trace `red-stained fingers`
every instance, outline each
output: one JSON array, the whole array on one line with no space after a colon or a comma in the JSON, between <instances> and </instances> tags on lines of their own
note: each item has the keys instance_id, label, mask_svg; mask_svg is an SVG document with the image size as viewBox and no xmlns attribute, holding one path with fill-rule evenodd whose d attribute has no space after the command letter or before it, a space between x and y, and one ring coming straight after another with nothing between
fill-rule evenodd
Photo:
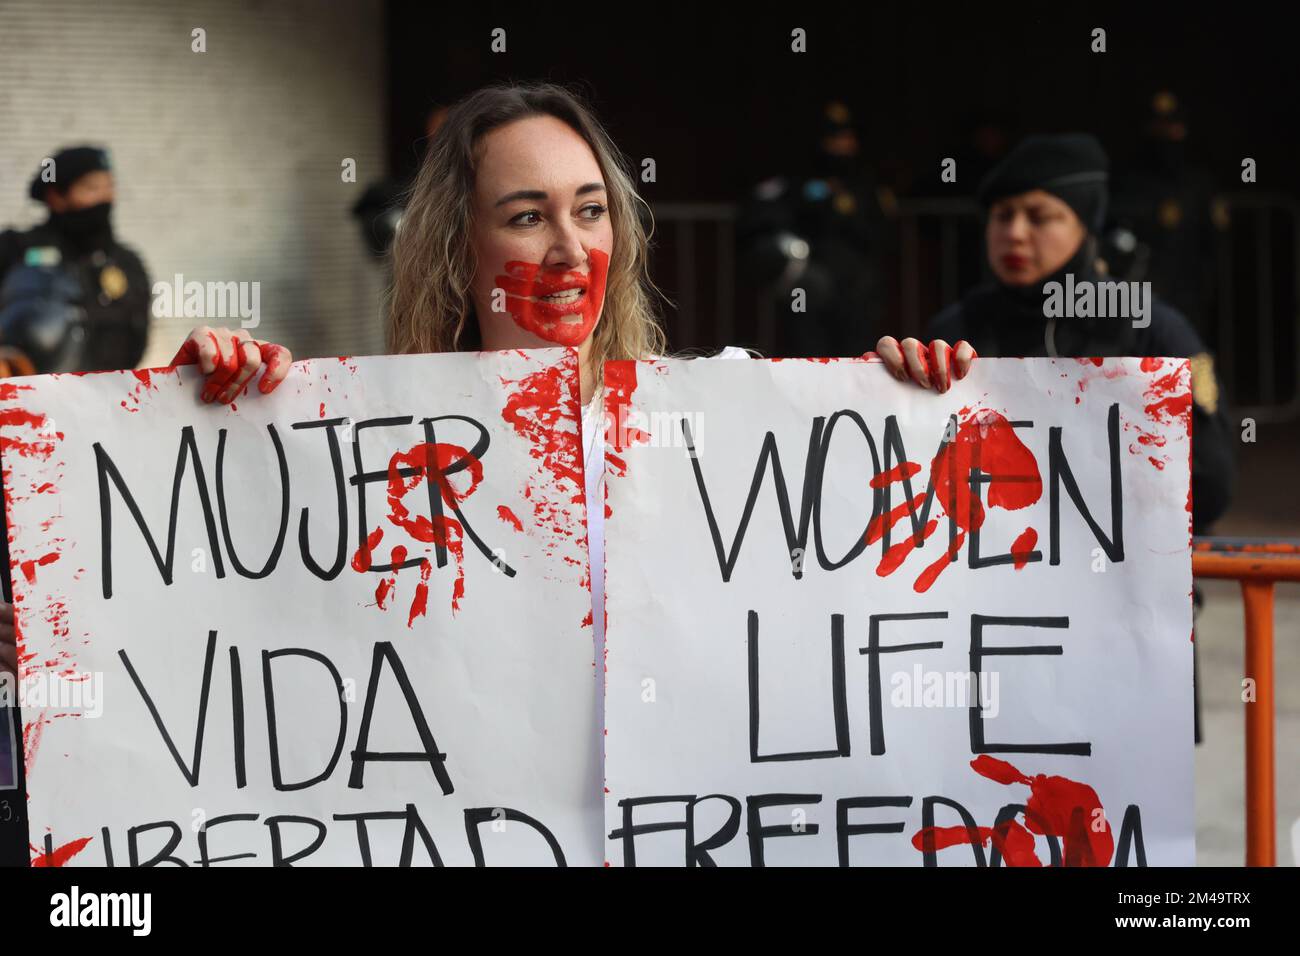
<instances>
[{"instance_id":1,"label":"red-stained fingers","mask_svg":"<svg viewBox=\"0 0 1300 956\"><path fill-rule=\"evenodd\" d=\"M957 381L964 379L969 372L974 359L978 357L976 352L972 346L964 340L959 340L953 348L952 354L955 374Z\"/></svg>"},{"instance_id":2,"label":"red-stained fingers","mask_svg":"<svg viewBox=\"0 0 1300 956\"><path fill-rule=\"evenodd\" d=\"M880 358L893 376L900 381L908 381L903 352L898 341L893 336L884 336L878 341L875 354Z\"/></svg>"},{"instance_id":3,"label":"red-stained fingers","mask_svg":"<svg viewBox=\"0 0 1300 956\"><path fill-rule=\"evenodd\" d=\"M291 366L292 356L288 349L275 343L256 342L259 348L261 360L265 365L265 370L258 386L260 393L269 394L285 379Z\"/></svg>"},{"instance_id":4,"label":"red-stained fingers","mask_svg":"<svg viewBox=\"0 0 1300 956\"><path fill-rule=\"evenodd\" d=\"M915 383L925 388L930 388L932 384L930 373L927 350L923 344L916 339L908 337L899 343L905 360L907 373Z\"/></svg>"}]
</instances>

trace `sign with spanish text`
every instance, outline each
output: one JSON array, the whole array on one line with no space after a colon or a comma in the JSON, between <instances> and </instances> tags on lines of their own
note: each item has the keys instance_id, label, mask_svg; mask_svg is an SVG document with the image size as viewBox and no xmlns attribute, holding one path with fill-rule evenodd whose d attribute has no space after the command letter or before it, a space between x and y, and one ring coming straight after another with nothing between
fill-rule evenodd
<instances>
[{"instance_id":1,"label":"sign with spanish text","mask_svg":"<svg viewBox=\"0 0 1300 956\"><path fill-rule=\"evenodd\" d=\"M19 682L33 862L38 865L597 865L600 861L600 751L585 530L576 351L552 349L523 352L321 359L297 363L278 390L225 405L202 405L196 368L20 378L0 383L0 442L19 638Z\"/></svg>"},{"instance_id":2,"label":"sign with spanish text","mask_svg":"<svg viewBox=\"0 0 1300 956\"><path fill-rule=\"evenodd\" d=\"M945 395L899 384L873 359L732 362L657 361L607 364L606 753L605 857L613 865L1139 866L1193 864L1190 507L1190 375L1187 361L1171 359L982 359Z\"/></svg>"}]
</instances>

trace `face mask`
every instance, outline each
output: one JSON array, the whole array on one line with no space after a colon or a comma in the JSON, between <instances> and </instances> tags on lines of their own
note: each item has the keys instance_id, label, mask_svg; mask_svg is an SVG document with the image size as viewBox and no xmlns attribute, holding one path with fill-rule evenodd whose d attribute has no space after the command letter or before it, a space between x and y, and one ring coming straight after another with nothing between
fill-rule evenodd
<instances>
[{"instance_id":1,"label":"face mask","mask_svg":"<svg viewBox=\"0 0 1300 956\"><path fill-rule=\"evenodd\" d=\"M111 234L110 216L113 204L106 202L81 209L52 214L51 221L57 228L71 239L83 241L107 236Z\"/></svg>"}]
</instances>

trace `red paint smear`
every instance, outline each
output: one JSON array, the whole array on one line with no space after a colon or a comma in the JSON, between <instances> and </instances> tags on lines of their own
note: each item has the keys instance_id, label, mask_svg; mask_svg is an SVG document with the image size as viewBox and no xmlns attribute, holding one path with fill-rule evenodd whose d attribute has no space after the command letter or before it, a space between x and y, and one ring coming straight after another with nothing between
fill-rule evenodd
<instances>
[{"instance_id":1,"label":"red paint smear","mask_svg":"<svg viewBox=\"0 0 1300 956\"><path fill-rule=\"evenodd\" d=\"M409 610L407 626L411 627L416 616L425 616L427 605L427 597L428 591L427 584L433 564L425 558L420 566L420 581L417 585L416 592ZM452 608L454 612L459 609L459 600L464 593L463 552L458 540L456 548L451 549L456 557L458 571L457 578L453 587Z\"/></svg>"},{"instance_id":2,"label":"red paint smear","mask_svg":"<svg viewBox=\"0 0 1300 956\"><path fill-rule=\"evenodd\" d=\"M1019 570L1027 566L1032 552L1037 542L1038 538L1036 530L1032 527L1027 529L1013 542L1010 552L1015 557L1014 568Z\"/></svg>"},{"instance_id":3,"label":"red paint smear","mask_svg":"<svg viewBox=\"0 0 1300 956\"><path fill-rule=\"evenodd\" d=\"M6 435L0 435L0 453L12 452L25 457L41 460L49 460L54 450L54 443L48 440L38 441L29 441ZM46 416L28 411L21 408L0 409L0 427L29 427L39 432L44 432L47 424ZM62 433L56 433L58 438L62 440ZM14 393L8 393L6 397L14 397Z\"/></svg>"},{"instance_id":4,"label":"red paint smear","mask_svg":"<svg viewBox=\"0 0 1300 956\"><path fill-rule=\"evenodd\" d=\"M385 601L396 582L396 576L407 557L407 550L405 546L397 545L391 548L390 557L390 563L393 567L392 577L382 579L376 589L376 601L380 609L386 609Z\"/></svg>"},{"instance_id":5,"label":"red paint smear","mask_svg":"<svg viewBox=\"0 0 1300 956\"><path fill-rule=\"evenodd\" d=\"M319 417L324 419L326 412L325 405L322 401L319 406Z\"/></svg>"},{"instance_id":6,"label":"red paint smear","mask_svg":"<svg viewBox=\"0 0 1300 956\"><path fill-rule=\"evenodd\" d=\"M584 547L580 561L565 554L580 542L585 543L584 455L582 442L577 354L571 351L559 365L543 369L516 381L501 378L502 385L510 387L502 417L529 446L529 454L537 463L536 473L524 478L523 497L532 509L531 529L538 533L538 542L544 554L577 565L585 565L587 557Z\"/></svg>"},{"instance_id":7,"label":"red paint smear","mask_svg":"<svg viewBox=\"0 0 1300 956\"><path fill-rule=\"evenodd\" d=\"M351 565L356 572L363 573L369 571L372 563L371 556L373 551L378 545L383 536L383 528L377 528L368 535L365 542L358 549L352 558Z\"/></svg>"},{"instance_id":8,"label":"red paint smear","mask_svg":"<svg viewBox=\"0 0 1300 956\"><path fill-rule=\"evenodd\" d=\"M516 515L506 505L499 505L497 509L499 518L511 525L518 531L523 531L522 524Z\"/></svg>"},{"instance_id":9,"label":"red paint smear","mask_svg":"<svg viewBox=\"0 0 1300 956\"><path fill-rule=\"evenodd\" d=\"M966 532L961 530L952 540L945 554L926 568L914 583L913 588L916 593L923 593L929 589L942 571L954 560L965 540Z\"/></svg>"},{"instance_id":10,"label":"red paint smear","mask_svg":"<svg viewBox=\"0 0 1300 956\"><path fill-rule=\"evenodd\" d=\"M1150 373L1159 371L1163 364L1161 358L1151 357L1145 357L1141 359L1140 367L1143 372Z\"/></svg>"},{"instance_id":11,"label":"red paint smear","mask_svg":"<svg viewBox=\"0 0 1300 956\"><path fill-rule=\"evenodd\" d=\"M1029 777L1010 763L982 754L969 764L978 774L1002 785L1029 785L1031 794L1025 804L1026 827L1030 833L1057 837L1061 842L1062 866L1105 866L1110 864L1114 849L1112 831L1095 790L1088 785L1059 776L1041 774ZM913 845L920 851L930 840L936 848L971 843L971 835L965 827L924 828L913 836ZM1002 850L1008 866L1041 864L1030 846L1028 852L1035 860L1031 863L1022 853L1015 857ZM979 840L986 841L993 837L993 830L977 827ZM1100 817L1104 829L1094 831L1093 822Z\"/></svg>"},{"instance_id":12,"label":"red paint smear","mask_svg":"<svg viewBox=\"0 0 1300 956\"><path fill-rule=\"evenodd\" d=\"M27 385L19 385L11 383L0 383L0 401L9 401L19 399L19 391L27 391L32 390L33 386Z\"/></svg>"},{"instance_id":13,"label":"red paint smear","mask_svg":"<svg viewBox=\"0 0 1300 956\"><path fill-rule=\"evenodd\" d=\"M910 510L914 511L920 508L925 498L924 494L919 494L910 501L906 501L895 507L886 515L878 515L869 523L866 535L867 544L873 544L882 537L885 530L893 528Z\"/></svg>"},{"instance_id":14,"label":"red paint smear","mask_svg":"<svg viewBox=\"0 0 1300 956\"><path fill-rule=\"evenodd\" d=\"M23 738L24 760L26 765L28 777L30 777L33 763L39 749L45 726L49 723L49 720L35 719L24 722L23 731Z\"/></svg>"},{"instance_id":15,"label":"red paint smear","mask_svg":"<svg viewBox=\"0 0 1300 956\"><path fill-rule=\"evenodd\" d=\"M404 497L419 486L432 472L444 503L449 507L457 506L474 492L484 478L482 462L468 454L465 448L449 443L419 443L406 451L394 453L389 460L387 496L390 508L387 519L416 540L444 547L453 555L457 570L452 599L453 614L465 592L463 529L459 522L444 515L431 518L423 515L412 516L403 501ZM425 615L427 607L427 583L432 567L428 560L422 560L421 579L417 586L408 617L408 628L416 617ZM372 531L352 559L352 567L361 574L369 571L372 565L371 553L383 537L383 526ZM460 460L468 460L468 466L455 475L468 475L468 486L463 489L456 487L444 471ZM386 609L385 603L396 578L383 580L376 586L376 602L381 609ZM399 544L393 548L390 564L397 566L406 560L408 550ZM421 468L419 472L408 477L401 474L403 468Z\"/></svg>"},{"instance_id":16,"label":"red paint smear","mask_svg":"<svg viewBox=\"0 0 1300 956\"><path fill-rule=\"evenodd\" d=\"M1148 416L1157 421L1173 421L1190 414L1192 396L1188 393L1182 395L1168 396L1146 405L1144 410Z\"/></svg>"},{"instance_id":17,"label":"red paint smear","mask_svg":"<svg viewBox=\"0 0 1300 956\"><path fill-rule=\"evenodd\" d=\"M627 422L633 394L637 386L637 374L635 361L613 361L605 364L605 398L607 459L623 464L621 460L611 457L610 452L623 453L631 446L648 442L650 436L641 429L629 426ZM625 474L625 466L616 473Z\"/></svg>"},{"instance_id":18,"label":"red paint smear","mask_svg":"<svg viewBox=\"0 0 1300 956\"><path fill-rule=\"evenodd\" d=\"M576 431L561 430L559 426L567 410L572 419L577 420L579 403L576 393L576 379L567 363L531 374L517 383L502 382L519 386L508 397L502 414L505 421L531 444L530 456L539 461L546 472L559 483L572 482L574 493L581 499L583 486L583 458L580 438Z\"/></svg>"},{"instance_id":19,"label":"red paint smear","mask_svg":"<svg viewBox=\"0 0 1300 956\"><path fill-rule=\"evenodd\" d=\"M871 488L876 489L883 488L892 483L900 482L906 478L910 478L916 475L922 469L919 464L912 462L904 462L888 471L872 478L869 484Z\"/></svg>"},{"instance_id":20,"label":"red paint smear","mask_svg":"<svg viewBox=\"0 0 1300 956\"><path fill-rule=\"evenodd\" d=\"M53 849L51 853L47 854L41 849L29 844L32 855L31 867L62 867L73 857L82 851L93 838L87 837L71 841Z\"/></svg>"},{"instance_id":21,"label":"red paint smear","mask_svg":"<svg viewBox=\"0 0 1300 956\"><path fill-rule=\"evenodd\" d=\"M981 527L984 516L984 505L971 497L969 478L972 469L977 468L995 480L985 486L988 506L1016 510L1032 505L1041 498L1042 485L1036 460L1003 416L992 410L978 409L961 423L954 441L944 444L931 463L931 475L935 477L936 501L945 512L950 503L955 504L956 513L950 516L960 529L968 531Z\"/></svg>"},{"instance_id":22,"label":"red paint smear","mask_svg":"<svg viewBox=\"0 0 1300 956\"><path fill-rule=\"evenodd\" d=\"M891 546L884 554L876 569L876 575L881 576L886 576L896 570L917 545L916 537L909 534L904 540ZM936 528L938 523L936 519L930 519L924 529L922 536L923 541L929 538Z\"/></svg>"},{"instance_id":23,"label":"red paint smear","mask_svg":"<svg viewBox=\"0 0 1300 956\"><path fill-rule=\"evenodd\" d=\"M1173 371L1152 380L1145 392L1145 397L1151 400L1145 407L1144 411L1151 420L1158 423L1186 421L1190 421L1191 404L1192 400L1190 389L1185 383L1184 374L1188 367L1185 363L1181 363Z\"/></svg>"},{"instance_id":24,"label":"red paint smear","mask_svg":"<svg viewBox=\"0 0 1300 956\"><path fill-rule=\"evenodd\" d=\"M120 402L121 407L125 408L131 413L137 412L141 403L143 394L149 391L157 391L156 385L152 382L153 370L147 369L131 370L130 374L136 379L136 384L128 394L127 399ZM128 406L127 400L133 402L135 407ZM175 372L174 367L168 372Z\"/></svg>"},{"instance_id":25,"label":"red paint smear","mask_svg":"<svg viewBox=\"0 0 1300 956\"><path fill-rule=\"evenodd\" d=\"M650 436L644 431L628 424L633 394L637 386L637 370L636 361L622 360L605 363L605 459L608 473L620 477L627 475L627 464L622 455L629 447L649 442ZM605 515L608 520L612 515L612 510L608 503L608 487L606 490Z\"/></svg>"},{"instance_id":26,"label":"red paint smear","mask_svg":"<svg viewBox=\"0 0 1300 956\"><path fill-rule=\"evenodd\" d=\"M417 540L428 542L434 540L430 520L421 514L412 521L401 499L428 477L432 470L437 481L444 504L449 507L458 506L476 489L483 479L483 466L480 460L468 455L467 449L448 443L429 444L421 443L407 451L395 453L390 459L388 470L388 497L391 509L390 520L404 528ZM456 489L444 471L460 460L468 461L467 467L456 474L469 476L469 485L465 490ZM422 468L422 472L404 478L398 471L402 468Z\"/></svg>"},{"instance_id":27,"label":"red paint smear","mask_svg":"<svg viewBox=\"0 0 1300 956\"><path fill-rule=\"evenodd\" d=\"M965 533L982 526L985 515L985 503L972 498L969 480L972 469L977 468L995 480L984 485L987 506L1015 510L1030 506L1041 498L1042 482L1037 463L1031 451L1023 444L1006 418L992 409L964 409L957 433L952 441L944 443L930 464L930 472L935 488L935 501L961 531L954 541L963 540ZM911 551L915 536L909 535L908 540L888 548L877 569L877 575L887 575L897 569ZM928 589L955 553L950 545L943 558L926 567L914 584L914 591L922 592ZM908 503L890 511L886 520L890 527L906 512ZM872 523L868 533L879 537L883 530ZM936 522L932 520L921 540L927 539Z\"/></svg>"},{"instance_id":28,"label":"red paint smear","mask_svg":"<svg viewBox=\"0 0 1300 956\"><path fill-rule=\"evenodd\" d=\"M25 578L29 584L34 584L36 579L35 568L38 566L43 566L57 561L60 556L58 552L52 552L44 555L37 559L31 560L31 559L20 561L20 567Z\"/></svg>"},{"instance_id":29,"label":"red paint smear","mask_svg":"<svg viewBox=\"0 0 1300 956\"><path fill-rule=\"evenodd\" d=\"M547 341L567 346L578 346L588 338L596 324L603 306L609 260L608 254L599 249L590 249L590 272L544 270L540 264L514 260L505 263L506 273L495 276L496 285L506 292L505 307L517 325ZM567 305L556 305L534 300L543 296L575 287L584 289L585 293L579 302ZM565 316L579 316L578 321L565 321Z\"/></svg>"},{"instance_id":30,"label":"red paint smear","mask_svg":"<svg viewBox=\"0 0 1300 956\"><path fill-rule=\"evenodd\" d=\"M22 408L13 408L0 411L0 425L20 426L25 425L39 429L44 427L46 420L44 415L30 412Z\"/></svg>"},{"instance_id":31,"label":"red paint smear","mask_svg":"<svg viewBox=\"0 0 1300 956\"><path fill-rule=\"evenodd\" d=\"M984 846L991 844L1002 856L1007 867L1041 867L1042 863L1035 854L1033 835L1015 819L1005 821L996 828L976 827L977 840ZM970 845L972 833L964 826L923 828L912 837L912 845L919 851L935 851L959 845Z\"/></svg>"}]
</instances>

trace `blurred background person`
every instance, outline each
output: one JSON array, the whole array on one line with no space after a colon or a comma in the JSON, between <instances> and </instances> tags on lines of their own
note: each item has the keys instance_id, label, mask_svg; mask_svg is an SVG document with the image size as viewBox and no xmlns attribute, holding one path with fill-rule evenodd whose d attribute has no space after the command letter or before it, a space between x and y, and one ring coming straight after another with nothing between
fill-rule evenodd
<instances>
[{"instance_id":1,"label":"blurred background person","mask_svg":"<svg viewBox=\"0 0 1300 956\"><path fill-rule=\"evenodd\" d=\"M1148 326L1139 329L1128 317L1046 317L1044 285L1073 276L1074 283L1104 279L1097 240L1107 212L1109 160L1098 141L1088 134L1070 134L1055 136L1031 136L1020 143L980 184L977 197L986 212L986 255L993 278L941 312L929 323L928 336L952 342L967 339L981 356L1156 356L1184 357L1192 359L1194 530L1203 535L1229 504L1234 471L1232 432L1220 407L1220 393L1210 353L1184 314L1158 299L1152 302Z\"/></svg>"},{"instance_id":2,"label":"blurred background person","mask_svg":"<svg viewBox=\"0 0 1300 956\"><path fill-rule=\"evenodd\" d=\"M29 195L49 209L47 221L28 230L0 232L0 342L26 355L37 372L92 371L134 368L145 352L150 318L151 285L140 256L115 238L112 223L115 183L108 151L91 145L63 149L44 164L31 181Z\"/></svg>"},{"instance_id":3,"label":"blurred background person","mask_svg":"<svg viewBox=\"0 0 1300 956\"><path fill-rule=\"evenodd\" d=\"M1117 172L1113 186L1113 219L1116 227L1132 231L1138 268L1127 270L1126 278L1151 281L1156 294L1188 318L1202 336L1208 332L1215 307L1216 231L1226 226L1226 207L1215 201L1215 184L1212 175L1189 155L1189 127L1186 109L1172 91L1162 89L1152 96L1140 140L1131 159Z\"/></svg>"},{"instance_id":4,"label":"blurred background person","mask_svg":"<svg viewBox=\"0 0 1300 956\"><path fill-rule=\"evenodd\" d=\"M28 230L0 232L0 345L4 350L0 370L7 374L133 369L144 354L150 319L151 285L141 258L114 237L111 218L116 189L108 152L92 145L64 149L44 163L30 183L30 198L45 204L50 214L45 222ZM0 542L0 677L15 678L16 657L7 532ZM0 706L0 787L19 783L14 765L16 711ZM11 844L18 828L8 827L0 844L0 859L25 858L25 848Z\"/></svg>"},{"instance_id":5,"label":"blurred background person","mask_svg":"<svg viewBox=\"0 0 1300 956\"><path fill-rule=\"evenodd\" d=\"M1087 134L1027 137L980 182L977 197L986 212L986 255L993 278L932 318L927 336L952 343L967 340L980 356L1038 356L1089 357L1120 356L1181 357L1191 359L1193 530L1200 536L1228 507L1235 473L1234 434L1221 407L1220 392L1211 356L1185 315L1157 298L1150 302L1149 324L1139 329L1129 317L1050 317L1045 314L1046 284L1105 280L1106 263L1098 258L1098 238L1106 219L1109 161L1098 140ZM897 362L899 345L890 339L879 342L876 350ZM1195 703L1194 737L1201 741L1199 691Z\"/></svg>"},{"instance_id":6,"label":"blurred background person","mask_svg":"<svg viewBox=\"0 0 1300 956\"><path fill-rule=\"evenodd\" d=\"M838 100L825 103L806 177L775 176L761 181L740 210L737 232L742 280L757 285L761 322L770 325L772 354L806 357L860 354L877 335L886 297L879 262L885 244L886 216L895 205L891 191L880 188L863 158L859 138L847 106ZM803 290L803 312L795 309L795 290Z\"/></svg>"},{"instance_id":7,"label":"blurred background person","mask_svg":"<svg viewBox=\"0 0 1300 956\"><path fill-rule=\"evenodd\" d=\"M406 195L410 188L417 166L402 176L388 176L373 182L351 208L351 214L358 223L366 248L373 257L382 260L388 255L402 216ZM446 118L448 107L436 103L426 117L425 136L414 143L414 151L421 155Z\"/></svg>"}]
</instances>

